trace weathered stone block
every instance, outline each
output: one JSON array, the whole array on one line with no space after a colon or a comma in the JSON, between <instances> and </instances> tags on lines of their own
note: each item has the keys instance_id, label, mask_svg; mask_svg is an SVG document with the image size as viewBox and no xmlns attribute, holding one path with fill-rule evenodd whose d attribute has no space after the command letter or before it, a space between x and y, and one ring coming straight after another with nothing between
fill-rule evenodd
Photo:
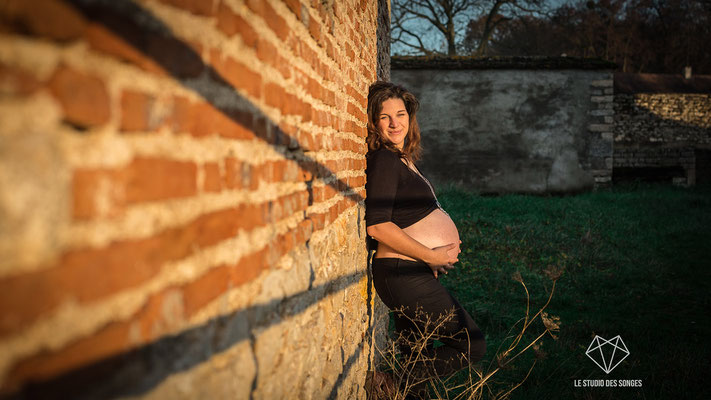
<instances>
[{"instance_id":1,"label":"weathered stone block","mask_svg":"<svg viewBox=\"0 0 711 400\"><path fill-rule=\"evenodd\" d=\"M595 80L590 83L591 88L592 87L600 87L604 88L613 86L613 80L611 79L605 79L603 80Z\"/></svg>"}]
</instances>

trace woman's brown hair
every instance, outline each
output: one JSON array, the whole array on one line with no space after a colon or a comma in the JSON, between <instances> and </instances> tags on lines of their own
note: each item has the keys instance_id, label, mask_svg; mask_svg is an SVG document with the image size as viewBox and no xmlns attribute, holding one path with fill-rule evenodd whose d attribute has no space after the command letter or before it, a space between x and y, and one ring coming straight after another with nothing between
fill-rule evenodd
<instances>
[{"instance_id":1,"label":"woman's brown hair","mask_svg":"<svg viewBox=\"0 0 711 400\"><path fill-rule=\"evenodd\" d=\"M367 116L368 116L367 129L367 136L366 140L369 152L384 147L399 154L402 157L408 158L413 161L417 161L421 156L420 133L419 126L416 118L416 114L419 108L419 102L413 94L401 86L392 83L381 81L377 81L369 86ZM378 124L383 102L393 98L398 98L403 100L409 117L409 126L404 145L402 151L395 147L395 145L386 138L383 133L379 131Z\"/></svg>"}]
</instances>

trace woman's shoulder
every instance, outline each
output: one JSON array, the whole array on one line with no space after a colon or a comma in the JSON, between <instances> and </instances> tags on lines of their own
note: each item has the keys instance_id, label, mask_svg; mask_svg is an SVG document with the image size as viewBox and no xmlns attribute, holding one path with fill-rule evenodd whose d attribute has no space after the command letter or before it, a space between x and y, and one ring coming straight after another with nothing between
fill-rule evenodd
<instances>
[{"instance_id":1,"label":"woman's shoulder","mask_svg":"<svg viewBox=\"0 0 711 400\"><path fill-rule=\"evenodd\" d=\"M400 162L400 156L395 152L384 147L378 148L380 149L370 151L366 154L366 158L368 162L375 162L379 163L390 162Z\"/></svg>"}]
</instances>

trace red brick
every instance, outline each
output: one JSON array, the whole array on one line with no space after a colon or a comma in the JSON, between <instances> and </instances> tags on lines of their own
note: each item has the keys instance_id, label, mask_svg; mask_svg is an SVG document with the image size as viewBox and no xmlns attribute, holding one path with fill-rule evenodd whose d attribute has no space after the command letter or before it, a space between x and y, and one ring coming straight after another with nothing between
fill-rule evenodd
<instances>
[{"instance_id":1,"label":"red brick","mask_svg":"<svg viewBox=\"0 0 711 400\"><path fill-rule=\"evenodd\" d=\"M299 143L299 147L307 151L313 151L318 150L314 139L312 134L305 130L301 130L297 133L296 138Z\"/></svg>"},{"instance_id":2,"label":"red brick","mask_svg":"<svg viewBox=\"0 0 711 400\"><path fill-rule=\"evenodd\" d=\"M78 219L83 219L101 216L110 217L117 215L127 204L169 199L195 195L197 191L196 184L196 168L195 163L160 159L137 158L124 168L116 169L79 169L74 172L73 179L73 216Z\"/></svg>"},{"instance_id":3,"label":"red brick","mask_svg":"<svg viewBox=\"0 0 711 400\"><path fill-rule=\"evenodd\" d=\"M313 231L313 220L305 219L299 223L296 229L295 241L297 245L305 242L310 239L311 235Z\"/></svg>"},{"instance_id":4,"label":"red brick","mask_svg":"<svg viewBox=\"0 0 711 400\"><path fill-rule=\"evenodd\" d=\"M330 38L328 38L325 40L326 46L326 50L327 56L331 59L335 59L334 49L333 44Z\"/></svg>"},{"instance_id":5,"label":"red brick","mask_svg":"<svg viewBox=\"0 0 711 400\"><path fill-rule=\"evenodd\" d=\"M124 352L161 336L175 327L175 321L183 321L183 315L168 315L165 301L166 295L175 289L169 288L162 292L152 295L142 307L125 321L116 321L109 324L87 337L81 338L58 350L44 350L22 360L11 367L5 388L12 387L16 388L28 381L45 380L69 371Z\"/></svg>"},{"instance_id":6,"label":"red brick","mask_svg":"<svg viewBox=\"0 0 711 400\"><path fill-rule=\"evenodd\" d=\"M157 124L151 121L151 114L155 98L144 93L128 90L123 90L121 97L121 109L120 130L125 131L145 131L155 129Z\"/></svg>"},{"instance_id":7,"label":"red brick","mask_svg":"<svg viewBox=\"0 0 711 400\"><path fill-rule=\"evenodd\" d=\"M186 316L190 317L210 302L226 292L230 285L231 267L227 266L220 266L212 269L192 282L185 285L182 287L184 302L184 308Z\"/></svg>"},{"instance_id":8,"label":"red brick","mask_svg":"<svg viewBox=\"0 0 711 400\"><path fill-rule=\"evenodd\" d=\"M205 163L203 167L204 175L204 182L203 189L207 192L219 192L222 188L220 172L218 163L211 162L209 163Z\"/></svg>"},{"instance_id":9,"label":"red brick","mask_svg":"<svg viewBox=\"0 0 711 400\"><path fill-rule=\"evenodd\" d=\"M315 52L310 48L310 46L304 43L300 47L300 52L299 54L302 59L309 65L313 66L313 62L314 60L317 56Z\"/></svg>"},{"instance_id":10,"label":"red brick","mask_svg":"<svg viewBox=\"0 0 711 400\"><path fill-rule=\"evenodd\" d=\"M245 171L244 168L249 168L249 166L239 161L233 157L227 157L224 161L224 169L225 173L223 179L223 183L226 188L233 189L238 189L249 185L249 182L243 182L244 178L249 175L244 174L250 170Z\"/></svg>"},{"instance_id":11,"label":"red brick","mask_svg":"<svg viewBox=\"0 0 711 400\"><path fill-rule=\"evenodd\" d=\"M358 127L358 133L357 131L359 137L365 138L367 135L367 128L363 126L362 127Z\"/></svg>"},{"instance_id":12,"label":"red brick","mask_svg":"<svg viewBox=\"0 0 711 400\"><path fill-rule=\"evenodd\" d=\"M335 107L336 105L335 92L331 90L325 88L324 87L322 100L328 105L333 106Z\"/></svg>"},{"instance_id":13,"label":"red brick","mask_svg":"<svg viewBox=\"0 0 711 400\"><path fill-rule=\"evenodd\" d=\"M23 69L1 63L0 64L0 95L20 95L25 96L33 93L42 86L39 81L29 72Z\"/></svg>"},{"instance_id":14,"label":"red brick","mask_svg":"<svg viewBox=\"0 0 711 400\"><path fill-rule=\"evenodd\" d=\"M315 18L311 17L309 19L309 31L314 40L318 43L322 42L321 41L321 29L322 29L321 25Z\"/></svg>"},{"instance_id":15,"label":"red brick","mask_svg":"<svg viewBox=\"0 0 711 400\"><path fill-rule=\"evenodd\" d=\"M6 379L3 383L6 388L18 388L27 381L47 380L64 372L78 368L120 353L129 347L130 324L123 322L116 322L108 325L90 337L80 339L59 350L41 352L22 360L11 367Z\"/></svg>"},{"instance_id":16,"label":"red brick","mask_svg":"<svg viewBox=\"0 0 711 400\"><path fill-rule=\"evenodd\" d=\"M366 96L363 95L351 85L347 85L347 91L348 95L355 99L362 108L366 108L367 106L367 100Z\"/></svg>"},{"instance_id":17,"label":"red brick","mask_svg":"<svg viewBox=\"0 0 711 400\"><path fill-rule=\"evenodd\" d=\"M242 257L237 264L237 267L235 271L231 276L231 282L234 288L235 287L252 280L258 276L263 271L269 268L270 265L267 256L268 250L266 247Z\"/></svg>"},{"instance_id":18,"label":"red brick","mask_svg":"<svg viewBox=\"0 0 711 400\"><path fill-rule=\"evenodd\" d=\"M328 223L329 224L335 221L339 215L340 214L338 210L338 203L336 203L329 208L326 219Z\"/></svg>"},{"instance_id":19,"label":"red brick","mask_svg":"<svg viewBox=\"0 0 711 400\"><path fill-rule=\"evenodd\" d=\"M54 73L49 82L49 87L52 93L61 104L65 120L73 124L84 127L96 126L107 123L110 117L109 96L103 81L96 77L61 65Z\"/></svg>"},{"instance_id":20,"label":"red brick","mask_svg":"<svg viewBox=\"0 0 711 400\"><path fill-rule=\"evenodd\" d=\"M299 0L285 0L285 3L290 10L294 13L297 18L297 19L301 20L301 16L302 6Z\"/></svg>"},{"instance_id":21,"label":"red brick","mask_svg":"<svg viewBox=\"0 0 711 400\"><path fill-rule=\"evenodd\" d=\"M174 6L174 7L183 9L191 13L204 16L211 16L215 14L214 0L159 0L162 2Z\"/></svg>"},{"instance_id":22,"label":"red brick","mask_svg":"<svg viewBox=\"0 0 711 400\"><path fill-rule=\"evenodd\" d=\"M285 103L285 107L284 112L288 115L304 115L304 110L306 106L304 102L295 95L291 94L287 94Z\"/></svg>"},{"instance_id":23,"label":"red brick","mask_svg":"<svg viewBox=\"0 0 711 400\"><path fill-rule=\"evenodd\" d=\"M179 96L174 96L172 100L172 105L170 114L166 121L172 130L177 133L189 131L191 127L191 106L190 102L187 98Z\"/></svg>"},{"instance_id":24,"label":"red brick","mask_svg":"<svg viewBox=\"0 0 711 400\"><path fill-rule=\"evenodd\" d=\"M0 337L20 329L70 298L82 303L98 299L140 284L154 277L166 262L182 259L203 247L211 246L236 235L239 230L251 230L272 220L268 203L254 204L248 203L231 208L208 213L183 226L169 229L152 237L115 242L101 248L79 249L65 253L56 264L33 272L0 279ZM305 209L308 197L305 192L294 195L294 207ZM244 262L257 262L257 258L250 256ZM264 264L260 261L255 264L257 269L263 268ZM234 282L243 282L248 278L238 277ZM42 293L42 297L35 294ZM281 202L286 200L276 199Z\"/></svg>"},{"instance_id":25,"label":"red brick","mask_svg":"<svg viewBox=\"0 0 711 400\"><path fill-rule=\"evenodd\" d=\"M253 119L252 128L256 135L261 138L267 138L269 129L271 126L271 122L267 117L261 116L255 116Z\"/></svg>"},{"instance_id":26,"label":"red brick","mask_svg":"<svg viewBox=\"0 0 711 400\"><path fill-rule=\"evenodd\" d=\"M355 54L352 48L348 42L346 42L345 45L345 53L349 60L353 61L355 60Z\"/></svg>"},{"instance_id":27,"label":"red brick","mask_svg":"<svg viewBox=\"0 0 711 400\"><path fill-rule=\"evenodd\" d=\"M214 69L218 73L235 88L242 89L254 98L259 98L261 94L261 75L253 71L245 65L229 57L224 56L216 50L211 50L211 62Z\"/></svg>"},{"instance_id":28,"label":"red brick","mask_svg":"<svg viewBox=\"0 0 711 400\"><path fill-rule=\"evenodd\" d=\"M265 101L267 105L277 108L283 112L285 108L286 102L286 93L284 89L280 86L276 84L272 83L265 84Z\"/></svg>"},{"instance_id":29,"label":"red brick","mask_svg":"<svg viewBox=\"0 0 711 400\"><path fill-rule=\"evenodd\" d=\"M278 247L278 253L280 256L286 254L294 248L294 231L290 230L280 235L277 239L274 244Z\"/></svg>"},{"instance_id":30,"label":"red brick","mask_svg":"<svg viewBox=\"0 0 711 400\"><path fill-rule=\"evenodd\" d=\"M140 31L134 22L127 22L112 28L121 31L117 34L97 24L91 24L87 29L87 39L91 47L99 51L136 65L149 72L160 74L168 73L177 79L193 78L199 76L203 71L205 66L200 56L202 48L202 44L177 39L173 36L157 32ZM129 38L128 43L122 36Z\"/></svg>"},{"instance_id":31,"label":"red brick","mask_svg":"<svg viewBox=\"0 0 711 400\"><path fill-rule=\"evenodd\" d=\"M79 169L74 171L72 182L73 204L73 217L76 219L87 219L99 216L108 217L114 217L122 210L126 203L124 187L125 187L126 176L123 170L91 169Z\"/></svg>"},{"instance_id":32,"label":"red brick","mask_svg":"<svg viewBox=\"0 0 711 400\"><path fill-rule=\"evenodd\" d=\"M126 193L126 200L127 204L134 203L192 196L197 193L197 182L196 178L197 168L193 162L178 161L154 158L135 158L127 168Z\"/></svg>"},{"instance_id":33,"label":"red brick","mask_svg":"<svg viewBox=\"0 0 711 400\"><path fill-rule=\"evenodd\" d=\"M151 238L118 242L113 243L103 248L75 250L63 255L57 265L41 270L0 280L0 313L3 317L0 329L0 336L20 328L56 307L61 302L71 298L84 302L108 295L140 283L155 275L165 261L182 258L191 251L191 238L183 238L176 229ZM42 293L42 297L35 294Z\"/></svg>"},{"instance_id":34,"label":"red brick","mask_svg":"<svg viewBox=\"0 0 711 400\"><path fill-rule=\"evenodd\" d=\"M242 17L232 12L231 8L220 1L217 17L217 27L229 37L239 34L244 44L250 47L256 47L258 36L254 30Z\"/></svg>"},{"instance_id":35,"label":"red brick","mask_svg":"<svg viewBox=\"0 0 711 400\"><path fill-rule=\"evenodd\" d=\"M203 247L213 246L221 241L232 237L236 235L238 230L242 227L239 220L242 214L238 208L229 208L208 213L200 216L194 221L190 225L187 230L191 236L195 238L194 244ZM244 226L245 230L254 226Z\"/></svg>"},{"instance_id":36,"label":"red brick","mask_svg":"<svg viewBox=\"0 0 711 400\"><path fill-rule=\"evenodd\" d=\"M287 38L289 32L289 28L285 20L280 16L276 12L269 3L263 0L247 0L247 7L252 11L261 17L282 42Z\"/></svg>"},{"instance_id":37,"label":"red brick","mask_svg":"<svg viewBox=\"0 0 711 400\"><path fill-rule=\"evenodd\" d=\"M351 177L351 181L349 184L353 189L358 188L364 185L365 185L365 177L363 176L360 176L356 177Z\"/></svg>"},{"instance_id":38,"label":"red brick","mask_svg":"<svg viewBox=\"0 0 711 400\"><path fill-rule=\"evenodd\" d=\"M333 36L335 35L335 21L333 16L329 15L325 21L326 24L328 28L328 33Z\"/></svg>"},{"instance_id":39,"label":"red brick","mask_svg":"<svg viewBox=\"0 0 711 400\"><path fill-rule=\"evenodd\" d=\"M9 24L16 32L25 34L28 30L31 34L62 41L67 41L80 38L84 33L87 24L85 18L73 7L65 2L58 0L4 0L2 6L3 19L8 20Z\"/></svg>"},{"instance_id":40,"label":"red brick","mask_svg":"<svg viewBox=\"0 0 711 400\"><path fill-rule=\"evenodd\" d=\"M191 104L189 113L190 117L187 123L187 130L193 135L199 137L216 134L225 137L239 139L254 139L256 135L250 128L252 124L252 118L251 114L245 111L236 110L228 111L218 110L212 104L204 102ZM229 116L225 114L229 112Z\"/></svg>"},{"instance_id":41,"label":"red brick","mask_svg":"<svg viewBox=\"0 0 711 400\"><path fill-rule=\"evenodd\" d=\"M303 106L301 115L302 121L303 122L307 122L311 121L312 111L312 107L310 103L303 102Z\"/></svg>"},{"instance_id":42,"label":"red brick","mask_svg":"<svg viewBox=\"0 0 711 400\"><path fill-rule=\"evenodd\" d=\"M92 23L87 27L86 38L90 46L97 51L116 57L121 60L131 63L148 72L159 74L165 74L166 72L164 68L149 57L145 56L142 52L136 49L122 38L102 25Z\"/></svg>"},{"instance_id":43,"label":"red brick","mask_svg":"<svg viewBox=\"0 0 711 400\"><path fill-rule=\"evenodd\" d=\"M328 216L328 212L324 212L324 213L315 214L308 217L312 220L313 224L313 231L318 231L324 228L328 222L327 220Z\"/></svg>"},{"instance_id":44,"label":"red brick","mask_svg":"<svg viewBox=\"0 0 711 400\"><path fill-rule=\"evenodd\" d=\"M307 88L309 95L310 95L315 99L320 99L321 97L321 92L322 88L320 84L315 79L308 77L308 84Z\"/></svg>"},{"instance_id":45,"label":"red brick","mask_svg":"<svg viewBox=\"0 0 711 400\"><path fill-rule=\"evenodd\" d=\"M287 41L286 42L287 45L291 52L296 55L300 55L301 53L301 46L303 45L301 41L295 35L291 35Z\"/></svg>"},{"instance_id":46,"label":"red brick","mask_svg":"<svg viewBox=\"0 0 711 400\"><path fill-rule=\"evenodd\" d=\"M335 17L342 20L341 10L340 7L337 2L333 2L332 7L333 13Z\"/></svg>"},{"instance_id":47,"label":"red brick","mask_svg":"<svg viewBox=\"0 0 711 400\"><path fill-rule=\"evenodd\" d=\"M348 106L348 113L353 116L357 119L363 122L367 122L367 117L365 112L360 108L355 106L351 103L349 101Z\"/></svg>"}]
</instances>

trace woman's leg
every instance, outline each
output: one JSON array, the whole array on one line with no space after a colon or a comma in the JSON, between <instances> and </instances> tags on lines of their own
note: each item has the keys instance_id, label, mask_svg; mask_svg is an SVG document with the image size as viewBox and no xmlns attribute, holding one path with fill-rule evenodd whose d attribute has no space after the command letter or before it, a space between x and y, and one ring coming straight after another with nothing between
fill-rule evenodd
<instances>
[{"instance_id":1,"label":"woman's leg","mask_svg":"<svg viewBox=\"0 0 711 400\"><path fill-rule=\"evenodd\" d=\"M445 345L433 349L431 341L421 348L422 355L430 362L419 362L416 368L423 375L445 376L482 359L486 350L484 335L464 308L454 299L434 276L428 266L424 263L394 259L373 259L373 274L376 290L383 301L390 309L396 310L395 322L398 333L412 343L425 333L434 329L431 324L453 311L452 318L440 324L434 332L438 340ZM413 350L405 346L402 354L409 356Z\"/></svg>"}]
</instances>

